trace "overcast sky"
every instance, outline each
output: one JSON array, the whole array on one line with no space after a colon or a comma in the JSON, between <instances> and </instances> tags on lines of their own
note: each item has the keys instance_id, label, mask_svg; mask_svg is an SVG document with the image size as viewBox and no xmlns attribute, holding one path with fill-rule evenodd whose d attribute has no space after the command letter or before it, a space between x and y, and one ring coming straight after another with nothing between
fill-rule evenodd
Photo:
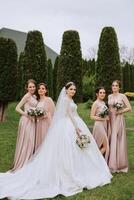
<instances>
[{"instance_id":1,"label":"overcast sky","mask_svg":"<svg viewBox=\"0 0 134 200\"><path fill-rule=\"evenodd\" d=\"M0 0L0 28L4 27L26 32L33 30L38 30L43 33L44 41L46 44L58 53L60 52L62 37L63 32L67 30L76 30L79 32L81 43L83 55L87 57L89 53L89 49L98 45L98 43L101 31L104 26L113 26L115 29L118 37L119 45L124 45L130 47L134 47L134 0L70 0Z\"/></svg>"}]
</instances>

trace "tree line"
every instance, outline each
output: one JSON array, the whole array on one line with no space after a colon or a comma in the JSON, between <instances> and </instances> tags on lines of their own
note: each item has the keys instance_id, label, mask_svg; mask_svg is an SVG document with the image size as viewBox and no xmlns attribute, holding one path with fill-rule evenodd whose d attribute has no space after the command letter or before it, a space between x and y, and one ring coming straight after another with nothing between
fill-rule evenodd
<instances>
[{"instance_id":1,"label":"tree line","mask_svg":"<svg viewBox=\"0 0 134 200\"><path fill-rule=\"evenodd\" d=\"M115 79L121 79L123 82L123 87L124 91L134 91L134 67L132 64L126 63L123 66L120 62L118 42L117 36L115 31L113 27L104 27L101 33L100 38L98 52L97 56L97 60L94 59L86 60L82 58L82 54L80 40L78 31L72 30L68 30L63 33L60 55L56 59L53 67L52 64L51 59L47 59L42 33L38 31L32 31L28 32L25 47L23 51L18 58L17 53L17 48L15 43L12 39L0 38L0 121L3 121L5 117L5 109L7 108L8 102L13 101L19 100L23 96L25 91L24 88L25 84L28 79L35 79L37 83L43 82L47 83L49 90L49 95L56 101L60 91L67 81L74 81L78 87L76 98L75 100L78 102L86 101L90 98L93 98L94 90L96 86L104 85L109 94L111 89L111 82Z\"/></svg>"}]
</instances>

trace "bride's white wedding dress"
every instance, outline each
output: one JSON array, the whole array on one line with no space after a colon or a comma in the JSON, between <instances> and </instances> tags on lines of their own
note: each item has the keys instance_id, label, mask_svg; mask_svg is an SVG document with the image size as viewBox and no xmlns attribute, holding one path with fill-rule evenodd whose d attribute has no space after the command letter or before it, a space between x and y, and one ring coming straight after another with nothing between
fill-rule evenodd
<instances>
[{"instance_id":1,"label":"bride's white wedding dress","mask_svg":"<svg viewBox=\"0 0 134 200\"><path fill-rule=\"evenodd\" d=\"M66 96L65 92L65 88L63 88L57 104L56 110L51 127L50 127L44 142L41 147L38 151L29 162L25 166L14 173L6 172L8 173L0 173L0 198L7 197L13 199L30 199L51 198L59 194L66 196L73 195L77 193L82 192L83 188L89 189L104 185L110 183L112 176L110 173L106 163L97 146L89 130L81 118L77 115L77 107L75 103ZM76 143L76 127L80 128L82 132L80 133L89 135L91 140L87 148L81 150Z\"/></svg>"}]
</instances>

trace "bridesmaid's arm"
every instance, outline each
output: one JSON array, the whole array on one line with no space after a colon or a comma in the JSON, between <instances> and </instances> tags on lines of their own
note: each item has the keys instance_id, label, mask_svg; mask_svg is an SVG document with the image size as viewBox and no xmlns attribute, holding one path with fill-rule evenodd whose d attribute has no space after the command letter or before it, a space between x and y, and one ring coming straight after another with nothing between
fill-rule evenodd
<instances>
[{"instance_id":1,"label":"bridesmaid's arm","mask_svg":"<svg viewBox=\"0 0 134 200\"><path fill-rule=\"evenodd\" d=\"M122 93L123 97L123 101L125 105L125 108L121 110L117 111L117 114L122 114L128 112L132 110L130 103L127 97L123 94Z\"/></svg>"},{"instance_id":2,"label":"bridesmaid's arm","mask_svg":"<svg viewBox=\"0 0 134 200\"><path fill-rule=\"evenodd\" d=\"M20 114L23 115L27 116L27 115L22 109L22 108L27 101L30 96L31 95L28 94L24 95L24 96L21 100L17 105L15 110Z\"/></svg>"},{"instance_id":3,"label":"bridesmaid's arm","mask_svg":"<svg viewBox=\"0 0 134 200\"><path fill-rule=\"evenodd\" d=\"M96 121L105 121L106 119L107 118L102 118L98 116L96 116L96 112L97 108L96 103L94 102L91 109L90 118Z\"/></svg>"}]
</instances>

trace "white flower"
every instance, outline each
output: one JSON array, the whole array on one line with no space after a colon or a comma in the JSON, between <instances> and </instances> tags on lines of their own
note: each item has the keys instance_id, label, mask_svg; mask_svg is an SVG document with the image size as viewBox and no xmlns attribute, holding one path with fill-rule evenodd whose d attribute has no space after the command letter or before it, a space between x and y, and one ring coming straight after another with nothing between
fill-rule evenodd
<instances>
[{"instance_id":1,"label":"white flower","mask_svg":"<svg viewBox=\"0 0 134 200\"><path fill-rule=\"evenodd\" d=\"M87 147L88 145L89 142L90 144L90 139L89 135L83 135L85 134L82 135L76 139L76 144L82 149Z\"/></svg>"}]
</instances>

